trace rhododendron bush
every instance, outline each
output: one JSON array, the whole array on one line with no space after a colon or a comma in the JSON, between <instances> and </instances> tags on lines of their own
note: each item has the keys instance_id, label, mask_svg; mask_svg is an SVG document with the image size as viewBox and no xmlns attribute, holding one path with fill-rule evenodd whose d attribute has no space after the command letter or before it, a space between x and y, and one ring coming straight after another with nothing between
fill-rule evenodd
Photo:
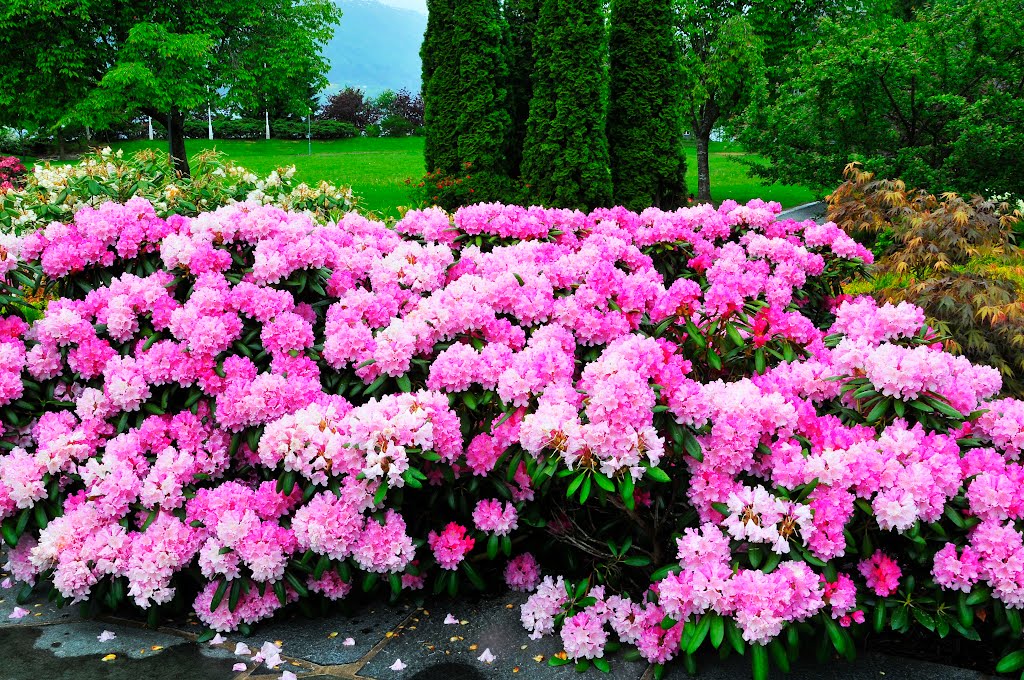
<instances>
[{"instance_id":1,"label":"rhododendron bush","mask_svg":"<svg viewBox=\"0 0 1024 680\"><path fill-rule=\"evenodd\" d=\"M999 398L999 373L942 351L918 308L844 297L840 285L872 259L836 226L777 219L778 204L702 206L671 212L604 209L590 213L494 205L410 212L392 228L352 213L323 226L271 206L239 203L193 217L159 217L145 200L82 209L73 221L0 242L5 316L0 324L0 517L12 573L27 586L48 589L57 601L169 613L189 606L212 631L242 630L296 601L301 608L363 592L508 587L530 593L521 621L532 636L560 635L568 663L608 669L608 656L620 647L659 665L679 657L690 667L702 647L750 655L758 677L773 663L783 668L812 640L821 654L852 655L858 630L922 627L941 636L1020 638L1024 587L1023 402ZM31 325L15 301L42 279L56 297Z\"/></svg>"}]
</instances>

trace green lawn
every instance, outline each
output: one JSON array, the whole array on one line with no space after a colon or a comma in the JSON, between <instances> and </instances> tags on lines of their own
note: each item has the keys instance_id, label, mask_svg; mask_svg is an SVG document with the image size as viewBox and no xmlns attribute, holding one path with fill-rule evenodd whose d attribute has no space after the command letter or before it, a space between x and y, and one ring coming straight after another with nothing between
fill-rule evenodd
<instances>
[{"instance_id":1,"label":"green lawn","mask_svg":"<svg viewBox=\"0 0 1024 680\"><path fill-rule=\"evenodd\" d=\"M423 138L406 137L402 138L362 138L332 141L313 141L312 156L307 155L306 141L266 140L249 141L235 140L188 140L186 145L189 155L212 147L224 152L234 161L260 174L266 174L281 166L296 165L298 179L311 183L325 179L333 183L350 185L367 209L390 215L397 215L396 207L411 204L405 178L419 179L424 173ZM815 200L813 193L802 187L775 185L766 186L746 175L746 167L737 160L749 155L733 143L712 142L710 162L712 195L717 202L729 198L742 202L758 197L778 201L786 208ZM691 192L696 193L696 149L692 143L687 147L688 161L687 183ZM166 150L166 143L141 140L111 145L128 153L152 146Z\"/></svg>"}]
</instances>

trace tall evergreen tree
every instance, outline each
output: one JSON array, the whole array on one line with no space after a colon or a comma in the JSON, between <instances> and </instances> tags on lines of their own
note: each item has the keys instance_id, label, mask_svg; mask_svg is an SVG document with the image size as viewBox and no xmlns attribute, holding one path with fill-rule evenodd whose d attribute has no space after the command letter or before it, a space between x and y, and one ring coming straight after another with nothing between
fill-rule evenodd
<instances>
[{"instance_id":1,"label":"tall evergreen tree","mask_svg":"<svg viewBox=\"0 0 1024 680\"><path fill-rule=\"evenodd\" d=\"M686 169L683 133L685 124L679 80L680 55L673 29L672 0L612 0L609 54L611 74L608 134L615 202L637 211L653 205L665 209L674 209L686 203L685 173Z\"/></svg>"},{"instance_id":2,"label":"tall evergreen tree","mask_svg":"<svg viewBox=\"0 0 1024 680\"><path fill-rule=\"evenodd\" d=\"M612 189L606 128L608 94L607 35L602 0L543 0L534 37L535 64L532 96L523 155L522 176L530 188L532 198L547 205L587 209L611 204Z\"/></svg>"},{"instance_id":3,"label":"tall evergreen tree","mask_svg":"<svg viewBox=\"0 0 1024 680\"><path fill-rule=\"evenodd\" d=\"M459 111L459 62L455 50L454 39L455 25L453 16L455 4L453 0L427 0L428 21L421 50L423 80L421 89L424 99L424 122L426 130L425 149L425 163L428 171L440 170L447 173L457 172L460 166L458 155L457 130Z\"/></svg>"},{"instance_id":4,"label":"tall evergreen tree","mask_svg":"<svg viewBox=\"0 0 1024 680\"><path fill-rule=\"evenodd\" d=\"M539 0L505 0L503 10L506 27L506 48L508 71L509 108L512 119L508 148L510 174L515 177L520 176L524 142L525 143L531 98L533 93L532 76L534 69L534 53L533 42L538 16Z\"/></svg>"},{"instance_id":5,"label":"tall evergreen tree","mask_svg":"<svg viewBox=\"0 0 1024 680\"><path fill-rule=\"evenodd\" d=\"M462 164L471 164L480 201L502 199L508 175L507 150L508 133L511 123L508 106L506 83L508 75L502 44L503 34L499 0L459 0L455 3L453 44L457 59L459 82L456 128L458 161Z\"/></svg>"}]
</instances>

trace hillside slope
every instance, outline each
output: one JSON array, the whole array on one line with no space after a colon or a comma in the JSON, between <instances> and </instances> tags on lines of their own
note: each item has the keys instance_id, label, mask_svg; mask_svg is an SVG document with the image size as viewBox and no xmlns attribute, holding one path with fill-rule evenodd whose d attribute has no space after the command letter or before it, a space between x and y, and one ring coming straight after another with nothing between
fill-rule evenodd
<instances>
[{"instance_id":1,"label":"hillside slope","mask_svg":"<svg viewBox=\"0 0 1024 680\"><path fill-rule=\"evenodd\" d=\"M404 87L416 93L420 90L421 66L419 51L427 19L426 14L367 0L336 0L343 11L343 16L330 43L325 47L324 54L330 64L328 94L348 86L360 87L373 96L386 89L397 90Z\"/></svg>"}]
</instances>

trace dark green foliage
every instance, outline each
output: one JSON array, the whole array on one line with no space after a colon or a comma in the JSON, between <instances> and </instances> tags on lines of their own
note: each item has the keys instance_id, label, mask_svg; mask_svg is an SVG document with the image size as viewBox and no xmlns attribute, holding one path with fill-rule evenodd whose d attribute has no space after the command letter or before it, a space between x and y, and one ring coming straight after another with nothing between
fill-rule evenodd
<instances>
[{"instance_id":1,"label":"dark green foliage","mask_svg":"<svg viewBox=\"0 0 1024 680\"><path fill-rule=\"evenodd\" d=\"M508 175L507 164L507 141L511 121L507 106L507 91L505 84L508 75L502 48L502 25L498 0L460 0L456 5L454 16L454 46L459 68L459 100L457 108L457 152L460 165L472 167L483 190L477 200L495 200L503 197L502 187Z\"/></svg>"},{"instance_id":2,"label":"dark green foliage","mask_svg":"<svg viewBox=\"0 0 1024 680\"><path fill-rule=\"evenodd\" d=\"M481 191L478 200L494 200L502 197L507 181L507 136L511 121L507 107L507 91L504 85L507 74L502 47L502 24L497 0L429 0L429 20L422 50L423 61L426 138L425 158L428 171L451 175L462 171L468 163L478 175Z\"/></svg>"},{"instance_id":3,"label":"dark green foliage","mask_svg":"<svg viewBox=\"0 0 1024 680\"><path fill-rule=\"evenodd\" d=\"M833 184L849 160L861 160L866 168L886 177L897 177L933 193L945 192L1024 195L1024 52L1021 48L1024 19L1019 0L938 0L909 9L905 3L895 3L889 12L872 11L860 16L821 21L816 44L803 51L788 82L773 103L755 108L743 135L744 145L768 157L772 165L759 173L766 178L823 187Z\"/></svg>"},{"instance_id":4,"label":"dark green foliage","mask_svg":"<svg viewBox=\"0 0 1024 680\"><path fill-rule=\"evenodd\" d=\"M538 17L539 0L506 0L503 7L503 12L506 28L506 58L509 76L508 81L509 109L512 119L512 125L509 137L509 165L510 173L514 178L519 176L527 128L527 123L533 90L531 77L534 69L533 41Z\"/></svg>"},{"instance_id":5,"label":"dark green foliage","mask_svg":"<svg viewBox=\"0 0 1024 680\"><path fill-rule=\"evenodd\" d=\"M454 0L428 0L428 22L421 51L423 70L424 119L426 128L425 151L426 166L429 171L440 170L446 172L455 172L459 167L457 140L457 126L459 111L459 66L454 47Z\"/></svg>"},{"instance_id":6,"label":"dark green foliage","mask_svg":"<svg viewBox=\"0 0 1024 680\"><path fill-rule=\"evenodd\" d=\"M682 136L684 124L679 77L679 53L672 26L672 0L615 0L612 5L609 54L611 69L608 138L615 202L637 212L651 205L670 210L686 204L685 155Z\"/></svg>"},{"instance_id":7,"label":"dark green foliage","mask_svg":"<svg viewBox=\"0 0 1024 680\"><path fill-rule=\"evenodd\" d=\"M609 205L612 201L612 186L606 129L608 86L607 50L607 33L602 3L595 0L543 0L534 39L535 65L533 87L522 166L522 177L529 189L531 200L547 205L583 209Z\"/></svg>"}]
</instances>

